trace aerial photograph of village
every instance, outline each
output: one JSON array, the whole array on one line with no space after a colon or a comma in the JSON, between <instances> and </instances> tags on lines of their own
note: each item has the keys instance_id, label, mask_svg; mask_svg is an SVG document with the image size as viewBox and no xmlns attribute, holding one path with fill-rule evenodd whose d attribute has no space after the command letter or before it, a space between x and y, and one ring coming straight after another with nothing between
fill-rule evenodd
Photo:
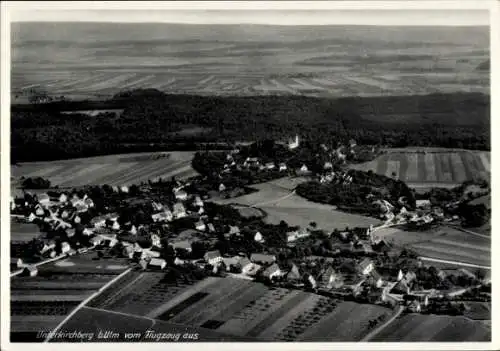
<instances>
[{"instance_id":1,"label":"aerial photograph of village","mask_svg":"<svg viewBox=\"0 0 500 351\"><path fill-rule=\"evenodd\" d=\"M491 279L490 92L490 23L488 10L419 11L351 10L302 11L284 10L67 11L40 13L11 22L10 129L10 343L27 342L486 342L492 341Z\"/></svg>"}]
</instances>

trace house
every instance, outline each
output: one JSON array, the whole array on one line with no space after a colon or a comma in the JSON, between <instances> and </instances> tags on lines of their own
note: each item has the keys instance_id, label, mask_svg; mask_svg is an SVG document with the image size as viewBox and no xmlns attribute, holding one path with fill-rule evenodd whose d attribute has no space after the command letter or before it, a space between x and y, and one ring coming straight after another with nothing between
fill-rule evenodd
<instances>
[{"instance_id":1,"label":"house","mask_svg":"<svg viewBox=\"0 0 500 351\"><path fill-rule=\"evenodd\" d=\"M103 237L99 235L95 236L90 239L90 243L94 246L98 246L101 245L103 241Z\"/></svg>"},{"instance_id":2,"label":"house","mask_svg":"<svg viewBox=\"0 0 500 351\"><path fill-rule=\"evenodd\" d=\"M292 266L289 272L287 273L286 278L287 281L293 283L297 283L301 281L302 276L298 267L294 264L292 264Z\"/></svg>"},{"instance_id":3,"label":"house","mask_svg":"<svg viewBox=\"0 0 500 351\"><path fill-rule=\"evenodd\" d=\"M308 168L304 163L299 170L301 173L305 173L309 172L309 169Z\"/></svg>"},{"instance_id":4,"label":"house","mask_svg":"<svg viewBox=\"0 0 500 351\"><path fill-rule=\"evenodd\" d=\"M350 139L349 144L352 149L354 147L357 146L357 144L355 140L354 139Z\"/></svg>"},{"instance_id":5,"label":"house","mask_svg":"<svg viewBox=\"0 0 500 351\"><path fill-rule=\"evenodd\" d=\"M151 217L154 222L163 222L170 221L173 219L173 215L171 211L169 210L163 210L163 211L152 214Z\"/></svg>"},{"instance_id":6,"label":"house","mask_svg":"<svg viewBox=\"0 0 500 351\"><path fill-rule=\"evenodd\" d=\"M107 214L95 217L90 220L90 224L96 228L98 228L106 226L106 221L109 220L115 222L113 221L117 221L118 217L118 214L114 213L111 213Z\"/></svg>"},{"instance_id":7,"label":"house","mask_svg":"<svg viewBox=\"0 0 500 351\"><path fill-rule=\"evenodd\" d=\"M130 258L128 259L132 259L134 255L134 248L131 246L125 246L123 250L123 254L124 256Z\"/></svg>"},{"instance_id":8,"label":"house","mask_svg":"<svg viewBox=\"0 0 500 351\"><path fill-rule=\"evenodd\" d=\"M417 300L413 300L407 307L410 312L416 313L420 313L421 311L421 305L419 301Z\"/></svg>"},{"instance_id":9,"label":"house","mask_svg":"<svg viewBox=\"0 0 500 351\"><path fill-rule=\"evenodd\" d=\"M297 134L294 139L290 140L289 139L288 146L289 150L292 150L298 148L300 144L299 136Z\"/></svg>"},{"instance_id":10,"label":"house","mask_svg":"<svg viewBox=\"0 0 500 351\"><path fill-rule=\"evenodd\" d=\"M40 254L42 254L42 255L50 251L55 249L56 245L55 241L51 240L46 242L45 242L43 246L40 250Z\"/></svg>"},{"instance_id":11,"label":"house","mask_svg":"<svg viewBox=\"0 0 500 351\"><path fill-rule=\"evenodd\" d=\"M273 162L269 162L265 164L265 168L269 170L271 170L275 168L275 164Z\"/></svg>"},{"instance_id":12,"label":"house","mask_svg":"<svg viewBox=\"0 0 500 351\"><path fill-rule=\"evenodd\" d=\"M264 242L264 240L262 234L260 232L256 232L254 235L254 241L260 243Z\"/></svg>"},{"instance_id":13,"label":"house","mask_svg":"<svg viewBox=\"0 0 500 351\"><path fill-rule=\"evenodd\" d=\"M323 167L326 171L327 170L333 169L333 166L331 162L325 162Z\"/></svg>"},{"instance_id":14,"label":"house","mask_svg":"<svg viewBox=\"0 0 500 351\"><path fill-rule=\"evenodd\" d=\"M67 236L69 237L67 238L73 237L75 235L76 231L76 229L74 228L67 228L65 231Z\"/></svg>"},{"instance_id":15,"label":"house","mask_svg":"<svg viewBox=\"0 0 500 351\"><path fill-rule=\"evenodd\" d=\"M28 217L27 216L27 221L30 222L32 222L36 220L37 218L37 217L32 211Z\"/></svg>"},{"instance_id":16,"label":"house","mask_svg":"<svg viewBox=\"0 0 500 351\"><path fill-rule=\"evenodd\" d=\"M89 228L84 228L82 234L86 236L90 236L91 235L94 233L93 229Z\"/></svg>"},{"instance_id":17,"label":"house","mask_svg":"<svg viewBox=\"0 0 500 351\"><path fill-rule=\"evenodd\" d=\"M243 274L248 274L252 269L253 265L251 261L246 257L242 257L241 259L240 257L238 264L240 267Z\"/></svg>"},{"instance_id":18,"label":"house","mask_svg":"<svg viewBox=\"0 0 500 351\"><path fill-rule=\"evenodd\" d=\"M176 200L180 201L184 201L186 200L188 195L186 191L182 190L179 190L175 192L174 195L176 199Z\"/></svg>"},{"instance_id":19,"label":"house","mask_svg":"<svg viewBox=\"0 0 500 351\"><path fill-rule=\"evenodd\" d=\"M266 265L272 264L276 261L276 257L274 255L270 255L257 253L253 253L250 257L251 262L256 263L258 263Z\"/></svg>"},{"instance_id":20,"label":"house","mask_svg":"<svg viewBox=\"0 0 500 351\"><path fill-rule=\"evenodd\" d=\"M222 192L226 190L226 187L222 182L219 186L219 192Z\"/></svg>"},{"instance_id":21,"label":"house","mask_svg":"<svg viewBox=\"0 0 500 351\"><path fill-rule=\"evenodd\" d=\"M111 227L114 230L119 230L120 228L120 223L119 225L118 221L113 221L113 223Z\"/></svg>"},{"instance_id":22,"label":"house","mask_svg":"<svg viewBox=\"0 0 500 351\"><path fill-rule=\"evenodd\" d=\"M271 280L274 278L281 276L282 273L279 267L275 262L274 264L273 264L265 269L262 273L263 276L267 279Z\"/></svg>"},{"instance_id":23,"label":"house","mask_svg":"<svg viewBox=\"0 0 500 351\"><path fill-rule=\"evenodd\" d=\"M405 275L404 273L404 278L407 283L411 283L413 281L417 279L417 277L415 273L411 271L408 271Z\"/></svg>"},{"instance_id":24,"label":"house","mask_svg":"<svg viewBox=\"0 0 500 351\"><path fill-rule=\"evenodd\" d=\"M47 206L51 203L49 195L46 193L42 193L38 195L37 196L38 203L39 203L43 206Z\"/></svg>"},{"instance_id":25,"label":"house","mask_svg":"<svg viewBox=\"0 0 500 351\"><path fill-rule=\"evenodd\" d=\"M19 258L14 258L12 257L10 261L11 262L10 265L11 269L18 269L23 267L23 260Z\"/></svg>"},{"instance_id":26,"label":"house","mask_svg":"<svg viewBox=\"0 0 500 351\"><path fill-rule=\"evenodd\" d=\"M38 203L35 207L35 214L38 216L43 216L45 213L45 211L43 207L39 204Z\"/></svg>"},{"instance_id":27,"label":"house","mask_svg":"<svg viewBox=\"0 0 500 351\"><path fill-rule=\"evenodd\" d=\"M431 204L430 200L426 199L427 200L416 200L416 207L420 209L429 210L431 208Z\"/></svg>"},{"instance_id":28,"label":"house","mask_svg":"<svg viewBox=\"0 0 500 351\"><path fill-rule=\"evenodd\" d=\"M194 205L198 207L203 207L204 205L204 203L200 197L200 196L196 195L194 201Z\"/></svg>"},{"instance_id":29,"label":"house","mask_svg":"<svg viewBox=\"0 0 500 351\"><path fill-rule=\"evenodd\" d=\"M139 264L143 270L146 270L148 266L148 262L144 259L140 259L139 262Z\"/></svg>"},{"instance_id":30,"label":"house","mask_svg":"<svg viewBox=\"0 0 500 351\"><path fill-rule=\"evenodd\" d=\"M182 203L178 202L173 205L173 216L176 218L182 218L187 216L187 214L184 206Z\"/></svg>"},{"instance_id":31,"label":"house","mask_svg":"<svg viewBox=\"0 0 500 351\"><path fill-rule=\"evenodd\" d=\"M361 288L362 284L366 281L364 277L360 277L355 275L353 275L344 280L344 287L351 291L352 295L357 295L361 290Z\"/></svg>"},{"instance_id":32,"label":"house","mask_svg":"<svg viewBox=\"0 0 500 351\"><path fill-rule=\"evenodd\" d=\"M336 272L332 266L329 266L321 275L320 280L320 284L325 288L330 289L334 287L338 287L341 283L341 276Z\"/></svg>"},{"instance_id":33,"label":"house","mask_svg":"<svg viewBox=\"0 0 500 351\"><path fill-rule=\"evenodd\" d=\"M223 263L226 268L227 271L230 271L232 267L238 266L240 259L239 255L234 257L224 257L222 260Z\"/></svg>"},{"instance_id":34,"label":"house","mask_svg":"<svg viewBox=\"0 0 500 351\"><path fill-rule=\"evenodd\" d=\"M374 268L373 262L368 258L364 258L358 265L358 270L359 270L361 274L366 275L370 274L370 273Z\"/></svg>"},{"instance_id":35,"label":"house","mask_svg":"<svg viewBox=\"0 0 500 351\"><path fill-rule=\"evenodd\" d=\"M90 208L94 207L94 203L92 199L87 197L87 198L84 199L84 202L86 206Z\"/></svg>"},{"instance_id":36,"label":"house","mask_svg":"<svg viewBox=\"0 0 500 351\"><path fill-rule=\"evenodd\" d=\"M304 238L310 236L310 232L306 229L302 229L293 231L287 233L287 242L293 242L299 239Z\"/></svg>"},{"instance_id":37,"label":"house","mask_svg":"<svg viewBox=\"0 0 500 351\"><path fill-rule=\"evenodd\" d=\"M287 169L287 165L284 163L280 163L279 165L279 169L280 173L282 171L286 171Z\"/></svg>"},{"instance_id":38,"label":"house","mask_svg":"<svg viewBox=\"0 0 500 351\"><path fill-rule=\"evenodd\" d=\"M190 242L187 240L181 240L183 241L179 241L172 243L172 247L176 250L180 249L181 250L185 250L189 252L193 251L192 250L192 247Z\"/></svg>"},{"instance_id":39,"label":"house","mask_svg":"<svg viewBox=\"0 0 500 351\"><path fill-rule=\"evenodd\" d=\"M370 273L370 282L372 286L377 288L381 288L383 284L383 281L381 276L374 268Z\"/></svg>"},{"instance_id":40,"label":"house","mask_svg":"<svg viewBox=\"0 0 500 351\"><path fill-rule=\"evenodd\" d=\"M142 251L143 255L142 256L146 258L159 258L160 256L160 252L147 249L145 249Z\"/></svg>"},{"instance_id":41,"label":"house","mask_svg":"<svg viewBox=\"0 0 500 351\"><path fill-rule=\"evenodd\" d=\"M156 234L151 234L150 237L152 244L152 246L160 248L162 247L161 241L160 237Z\"/></svg>"},{"instance_id":42,"label":"house","mask_svg":"<svg viewBox=\"0 0 500 351\"><path fill-rule=\"evenodd\" d=\"M120 187L120 191L124 193L128 193L129 191L129 187L125 185L124 185Z\"/></svg>"},{"instance_id":43,"label":"house","mask_svg":"<svg viewBox=\"0 0 500 351\"><path fill-rule=\"evenodd\" d=\"M219 251L217 250L213 250L215 251L209 251L205 253L204 257L205 261L214 266L218 264L218 263L222 261L222 257Z\"/></svg>"},{"instance_id":44,"label":"house","mask_svg":"<svg viewBox=\"0 0 500 351\"><path fill-rule=\"evenodd\" d=\"M313 289L316 289L317 287L317 283L313 276L311 274L307 273L303 275L303 280L305 283L306 284Z\"/></svg>"},{"instance_id":45,"label":"house","mask_svg":"<svg viewBox=\"0 0 500 351\"><path fill-rule=\"evenodd\" d=\"M176 257L174 261L174 265L184 265L185 263L185 261L177 257Z\"/></svg>"},{"instance_id":46,"label":"house","mask_svg":"<svg viewBox=\"0 0 500 351\"><path fill-rule=\"evenodd\" d=\"M37 276L38 272L36 266L35 266L30 265L25 267L22 273L22 275L26 276L33 277Z\"/></svg>"},{"instance_id":47,"label":"house","mask_svg":"<svg viewBox=\"0 0 500 351\"><path fill-rule=\"evenodd\" d=\"M394 294L410 294L410 289L404 279L403 279L398 282L394 286L391 290L391 293Z\"/></svg>"},{"instance_id":48,"label":"house","mask_svg":"<svg viewBox=\"0 0 500 351\"><path fill-rule=\"evenodd\" d=\"M196 222L195 225L196 230L203 231L207 230L206 229L206 226L204 222L200 220L201 221Z\"/></svg>"},{"instance_id":49,"label":"house","mask_svg":"<svg viewBox=\"0 0 500 351\"><path fill-rule=\"evenodd\" d=\"M212 233L216 231L214 225L212 223L208 223L210 224L207 224L207 228L210 233Z\"/></svg>"}]
</instances>

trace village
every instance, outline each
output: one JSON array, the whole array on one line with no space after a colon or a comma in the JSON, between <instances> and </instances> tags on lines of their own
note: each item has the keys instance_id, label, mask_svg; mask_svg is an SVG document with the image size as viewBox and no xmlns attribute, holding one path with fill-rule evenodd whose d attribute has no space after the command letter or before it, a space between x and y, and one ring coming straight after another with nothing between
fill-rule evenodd
<instances>
[{"instance_id":1,"label":"village","mask_svg":"<svg viewBox=\"0 0 500 351\"><path fill-rule=\"evenodd\" d=\"M398 306L412 312L443 314L462 314L463 304L452 302L467 294L479 299L491 299L488 289L489 277L465 268L442 270L426 265L412 250L397 250L383 238L377 236L377 230L397 225L426 225L455 220L456 218L446 216L440 207L431 207L429 200L417 200L416 209L406 210L404 198L395 204L379 199L371 203L379 209L379 216L384 222L380 225L327 232L317 229L313 222L307 227L292 227L283 221L278 225L265 224L258 215L244 217L230 205L218 205L210 201L210 195L198 188L199 182L173 180L154 183L117 187L97 186L65 191L56 189L36 194L25 192L24 196L11 199L12 221L36 223L44 236L29 243L18 244L11 260L11 275L36 276L39 264L94 251L98 260L126 257L134 268L140 270L167 270L181 266L203 271L208 274L263 282L269 285L304 290L335 298L394 307ZM276 168L283 173L289 171L286 162L261 164L260 158L244 158L235 163L233 151L226 155L227 163L222 167L220 175L230 173L231 169L256 167L262 172ZM311 174L304 163L297 171L315 178L321 183L336 183L348 186L353 179L346 170L334 170L331 162L326 162L322 171ZM220 181L217 188L220 197L234 189ZM293 149L298 146L298 136L288 148Z\"/></svg>"}]
</instances>

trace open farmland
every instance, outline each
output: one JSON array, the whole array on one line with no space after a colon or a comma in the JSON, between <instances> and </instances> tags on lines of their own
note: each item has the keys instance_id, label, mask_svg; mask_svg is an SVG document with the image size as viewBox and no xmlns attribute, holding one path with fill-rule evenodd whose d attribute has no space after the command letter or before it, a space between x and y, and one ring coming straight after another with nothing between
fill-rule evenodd
<instances>
[{"instance_id":1,"label":"open farmland","mask_svg":"<svg viewBox=\"0 0 500 351\"><path fill-rule=\"evenodd\" d=\"M217 201L224 204L233 203L256 207L261 209L267 213L265 221L274 224L279 224L280 220L285 220L289 225L307 227L310 222L316 222L318 227L327 230L333 230L334 228L343 229L347 227L368 226L371 224L376 225L382 223L377 219L355 214L351 214L335 210L333 206L311 202L301 197L290 190L292 182L287 182L286 178L274 181L251 186L259 191L235 198Z\"/></svg>"},{"instance_id":2,"label":"open farmland","mask_svg":"<svg viewBox=\"0 0 500 351\"><path fill-rule=\"evenodd\" d=\"M11 331L13 340L32 340L38 331L49 331L56 327L76 306L96 292L128 267L119 260L105 260L93 261L91 253L49 263L39 267L38 276L34 277L15 276L11 278Z\"/></svg>"},{"instance_id":3,"label":"open farmland","mask_svg":"<svg viewBox=\"0 0 500 351\"><path fill-rule=\"evenodd\" d=\"M42 234L39 230L38 226L36 224L28 223L20 223L12 221L10 226L11 230L10 232L11 234L11 242L28 242L35 238L39 238Z\"/></svg>"},{"instance_id":4,"label":"open farmland","mask_svg":"<svg viewBox=\"0 0 500 351\"><path fill-rule=\"evenodd\" d=\"M413 249L422 256L432 258L450 261L454 261L478 265L487 266L491 266L491 241L488 236L480 236L471 234L449 227L443 227L427 231L411 232L405 231L394 228L389 228L383 229L373 234L395 244L400 247L407 247Z\"/></svg>"},{"instance_id":5,"label":"open farmland","mask_svg":"<svg viewBox=\"0 0 500 351\"><path fill-rule=\"evenodd\" d=\"M121 90L144 88L155 88L164 92L229 95L295 94L321 96L346 96L403 95L461 91L489 93L489 71L477 68L489 59L488 31L481 28L450 33L450 29L436 26L428 29L400 28L358 28L350 26L311 26L309 30L298 28L275 26L230 26L163 24L144 24L140 26L125 24L58 24L57 28L49 23L25 24L15 23L12 28L12 71L11 82L14 102L23 102L31 89L45 91L54 96L63 95L67 98L86 98L111 96ZM73 45L71 50L61 50L73 39L78 37L79 45ZM124 32L130 33L126 41L119 34ZM95 30L99 32L99 40L95 40Z\"/></svg>"},{"instance_id":6,"label":"open farmland","mask_svg":"<svg viewBox=\"0 0 500 351\"><path fill-rule=\"evenodd\" d=\"M20 163L11 167L11 172L14 177L42 177L50 180L53 186L66 187L79 186L93 184L100 185L104 184L120 186L140 183L160 178L169 179L174 176L180 179L196 175L191 166L192 152L168 152L165 157L159 157L162 153L148 153L116 155L56 161Z\"/></svg>"},{"instance_id":7,"label":"open farmland","mask_svg":"<svg viewBox=\"0 0 500 351\"><path fill-rule=\"evenodd\" d=\"M349 166L352 168L366 171L370 170L376 173L399 179L406 182L411 187L419 188L440 187L452 187L465 181L478 177L489 179L491 174L491 157L489 152L485 152L462 150L456 150L434 149L430 148L424 149L415 148L413 149L390 149L384 154L369 162Z\"/></svg>"},{"instance_id":8,"label":"open farmland","mask_svg":"<svg viewBox=\"0 0 500 351\"><path fill-rule=\"evenodd\" d=\"M481 341L491 341L491 329L480 322L461 317L431 315L409 314L399 318L385 328L375 337L373 341L395 342L408 342L421 341L444 342Z\"/></svg>"}]
</instances>

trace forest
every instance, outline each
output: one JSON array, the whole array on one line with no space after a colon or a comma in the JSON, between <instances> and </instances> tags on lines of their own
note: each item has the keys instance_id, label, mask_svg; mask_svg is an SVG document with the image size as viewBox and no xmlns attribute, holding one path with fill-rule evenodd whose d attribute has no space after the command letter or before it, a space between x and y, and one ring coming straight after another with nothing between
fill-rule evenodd
<instances>
[{"instance_id":1,"label":"forest","mask_svg":"<svg viewBox=\"0 0 500 351\"><path fill-rule=\"evenodd\" d=\"M284 140L297 133L306 141L330 144L355 139L358 144L379 145L390 147L427 146L490 150L490 135L489 96L475 93L436 94L421 96L361 97L337 98L317 98L301 96L276 96L226 97L183 95L168 95L154 89L146 89L121 93L101 104L94 102L58 102L11 107L11 162L63 159L118 153L169 150L196 150L206 148L220 148L238 141L261 140L267 139ZM62 111L97 108L124 108L123 113L119 117L112 113L103 113L93 116L77 114L66 115ZM204 132L181 133L194 127Z\"/></svg>"}]
</instances>

